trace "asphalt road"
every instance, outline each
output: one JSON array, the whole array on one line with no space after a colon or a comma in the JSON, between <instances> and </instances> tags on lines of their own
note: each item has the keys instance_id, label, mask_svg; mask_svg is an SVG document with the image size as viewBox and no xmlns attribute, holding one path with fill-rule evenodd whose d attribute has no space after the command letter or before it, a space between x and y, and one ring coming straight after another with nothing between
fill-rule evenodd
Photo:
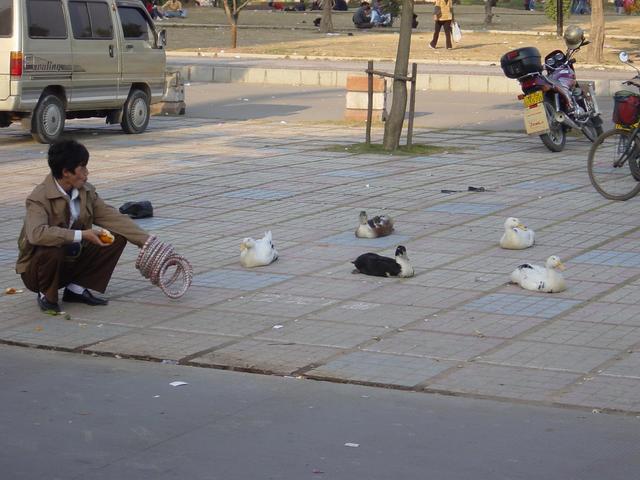
<instances>
[{"instance_id":1,"label":"asphalt road","mask_svg":"<svg viewBox=\"0 0 640 480\"><path fill-rule=\"evenodd\" d=\"M344 116L346 90L324 87L305 87L270 85L207 83L194 83L186 86L187 117L226 120L260 120L313 123L342 121ZM415 125L421 127L478 129L512 131L524 131L522 107L515 95L491 95L475 93L461 93L418 91L416 97L416 110ZM603 112L605 130L611 126L612 99L605 97L598 99Z\"/></svg>"},{"instance_id":2,"label":"asphalt road","mask_svg":"<svg viewBox=\"0 0 640 480\"><path fill-rule=\"evenodd\" d=\"M634 417L433 395L187 367L0 346L0 466L4 480L60 479L179 480L324 479L447 479L499 480L503 479L622 480L637 478L640 470L640 419ZM175 387L169 383L181 380L189 384Z\"/></svg>"}]
</instances>

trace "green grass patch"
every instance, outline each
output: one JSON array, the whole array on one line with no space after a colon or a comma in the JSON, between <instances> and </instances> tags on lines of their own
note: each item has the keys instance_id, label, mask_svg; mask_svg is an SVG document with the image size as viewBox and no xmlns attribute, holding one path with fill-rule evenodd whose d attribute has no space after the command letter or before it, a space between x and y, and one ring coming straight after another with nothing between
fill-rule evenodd
<instances>
[{"instance_id":1,"label":"green grass patch","mask_svg":"<svg viewBox=\"0 0 640 480\"><path fill-rule=\"evenodd\" d=\"M445 147L423 144L414 144L410 147L403 145L396 150L390 151L385 150L381 144L375 144L358 143L347 145L334 145L326 148L325 151L338 152L345 152L353 154L372 154L395 155L406 156L429 155L444 153L452 153L464 150L456 147Z\"/></svg>"}]
</instances>

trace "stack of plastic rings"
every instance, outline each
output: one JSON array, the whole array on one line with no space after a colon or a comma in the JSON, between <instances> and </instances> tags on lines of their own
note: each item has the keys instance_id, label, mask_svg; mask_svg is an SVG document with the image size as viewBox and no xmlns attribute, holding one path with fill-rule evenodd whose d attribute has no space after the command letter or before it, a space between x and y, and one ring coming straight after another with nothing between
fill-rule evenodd
<instances>
[{"instance_id":1,"label":"stack of plastic rings","mask_svg":"<svg viewBox=\"0 0 640 480\"><path fill-rule=\"evenodd\" d=\"M159 286L162 291L170 298L175 299L182 297L186 292L191 284L193 276L193 270L191 265L186 258L175 253L173 246L162 242L154 236L150 236L141 249L138 255L135 266L145 278L149 278L152 284ZM176 289L170 289L179 278L182 278L182 285ZM166 276L168 269L172 267L176 267L173 273L168 279Z\"/></svg>"}]
</instances>

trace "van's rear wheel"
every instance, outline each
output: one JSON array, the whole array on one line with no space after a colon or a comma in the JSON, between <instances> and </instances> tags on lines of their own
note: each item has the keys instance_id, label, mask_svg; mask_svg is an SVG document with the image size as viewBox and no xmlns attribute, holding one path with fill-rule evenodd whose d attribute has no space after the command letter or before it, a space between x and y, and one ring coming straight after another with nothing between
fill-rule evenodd
<instances>
[{"instance_id":1,"label":"van's rear wheel","mask_svg":"<svg viewBox=\"0 0 640 480\"><path fill-rule=\"evenodd\" d=\"M64 129L65 117L65 112L63 104L59 97L53 94L48 94L42 98L33 112L31 122L31 132L34 139L41 143L52 143L60 138Z\"/></svg>"},{"instance_id":2,"label":"van's rear wheel","mask_svg":"<svg viewBox=\"0 0 640 480\"><path fill-rule=\"evenodd\" d=\"M144 132L148 126L150 114L150 105L148 95L143 91L139 90L132 90L124 106L121 124L123 131L129 134L136 134Z\"/></svg>"}]
</instances>

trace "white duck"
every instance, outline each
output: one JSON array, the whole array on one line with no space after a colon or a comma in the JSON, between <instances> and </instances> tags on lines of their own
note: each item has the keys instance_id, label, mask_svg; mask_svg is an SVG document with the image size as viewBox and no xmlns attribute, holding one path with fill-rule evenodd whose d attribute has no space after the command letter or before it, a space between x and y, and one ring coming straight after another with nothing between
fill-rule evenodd
<instances>
[{"instance_id":1,"label":"white duck","mask_svg":"<svg viewBox=\"0 0 640 480\"><path fill-rule=\"evenodd\" d=\"M528 264L523 264L519 266L512 272L510 277L511 283L519 284L523 288L528 290L545 292L550 293L556 293L566 290L566 285L563 275L559 272L566 269L560 258L554 255L548 258L544 267Z\"/></svg>"},{"instance_id":2,"label":"white duck","mask_svg":"<svg viewBox=\"0 0 640 480\"><path fill-rule=\"evenodd\" d=\"M394 231L394 223L392 218L386 215L376 216L369 220L366 211L361 211L359 215L359 224L355 232L356 237L363 238L376 238L389 235Z\"/></svg>"},{"instance_id":3,"label":"white duck","mask_svg":"<svg viewBox=\"0 0 640 480\"><path fill-rule=\"evenodd\" d=\"M504 225L505 231L500 241L500 246L505 249L524 249L530 247L534 244L534 240L535 234L533 230L530 230L516 218L512 217L506 219Z\"/></svg>"},{"instance_id":4,"label":"white duck","mask_svg":"<svg viewBox=\"0 0 640 480\"><path fill-rule=\"evenodd\" d=\"M242 242L240 248L241 252L240 257L240 261L243 266L248 268L268 265L278 259L278 253L272 242L272 235L271 231L267 231L262 239L256 240L252 238L245 238Z\"/></svg>"}]
</instances>

